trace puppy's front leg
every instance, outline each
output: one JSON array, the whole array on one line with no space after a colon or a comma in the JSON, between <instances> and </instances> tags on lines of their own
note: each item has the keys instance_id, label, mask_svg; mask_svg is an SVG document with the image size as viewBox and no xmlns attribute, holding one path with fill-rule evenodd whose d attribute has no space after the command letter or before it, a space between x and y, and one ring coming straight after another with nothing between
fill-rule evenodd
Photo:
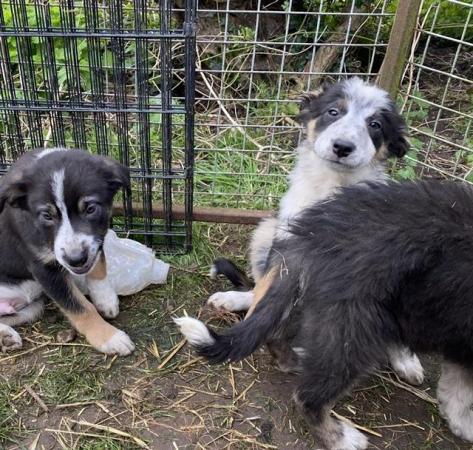
<instances>
[{"instance_id":1,"label":"puppy's front leg","mask_svg":"<svg viewBox=\"0 0 473 450\"><path fill-rule=\"evenodd\" d=\"M77 331L85 336L87 340L94 348L103 353L110 354L129 355L134 349L134 345L130 339L123 331L119 330L104 320L97 311L93 304L89 302L72 281L67 273L57 264L49 265L36 265L30 269L34 277L42 286L45 293L56 302Z\"/></svg>"},{"instance_id":2,"label":"puppy's front leg","mask_svg":"<svg viewBox=\"0 0 473 450\"><path fill-rule=\"evenodd\" d=\"M119 312L119 300L117 295L107 277L107 269L105 256L102 250L100 257L92 270L87 276L87 283L92 301L100 313L107 318L116 318Z\"/></svg>"}]
</instances>

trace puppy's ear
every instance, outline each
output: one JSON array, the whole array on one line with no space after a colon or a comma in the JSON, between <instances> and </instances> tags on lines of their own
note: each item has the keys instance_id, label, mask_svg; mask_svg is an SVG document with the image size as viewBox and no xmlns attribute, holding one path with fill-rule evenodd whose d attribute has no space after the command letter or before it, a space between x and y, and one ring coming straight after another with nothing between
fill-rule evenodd
<instances>
[{"instance_id":1,"label":"puppy's ear","mask_svg":"<svg viewBox=\"0 0 473 450\"><path fill-rule=\"evenodd\" d=\"M405 136L400 136L397 141L389 143L387 148L390 154L399 158L403 157L407 152L409 149L409 143Z\"/></svg>"},{"instance_id":2,"label":"puppy's ear","mask_svg":"<svg viewBox=\"0 0 473 450\"><path fill-rule=\"evenodd\" d=\"M7 203L12 207L25 208L29 184L27 180L22 176L18 174L11 176L6 174L5 179L1 180L0 187L0 214L4 209L4 208Z\"/></svg>"},{"instance_id":3,"label":"puppy's ear","mask_svg":"<svg viewBox=\"0 0 473 450\"><path fill-rule=\"evenodd\" d=\"M130 173L127 167L112 159L103 157L103 159L106 170L106 177L109 184L111 191L115 194L122 186L128 193L131 187L130 182Z\"/></svg>"},{"instance_id":4,"label":"puppy's ear","mask_svg":"<svg viewBox=\"0 0 473 450\"><path fill-rule=\"evenodd\" d=\"M301 124L306 125L309 120L314 117L317 112L316 104L318 99L325 91L328 85L324 83L317 89L301 95L300 98L299 114L296 116L296 120Z\"/></svg>"},{"instance_id":5,"label":"puppy's ear","mask_svg":"<svg viewBox=\"0 0 473 450\"><path fill-rule=\"evenodd\" d=\"M383 112L384 122L384 136L389 156L392 156L401 158L406 154L409 148L408 135L408 130L407 125L404 119L397 111L393 104L392 109Z\"/></svg>"}]
</instances>

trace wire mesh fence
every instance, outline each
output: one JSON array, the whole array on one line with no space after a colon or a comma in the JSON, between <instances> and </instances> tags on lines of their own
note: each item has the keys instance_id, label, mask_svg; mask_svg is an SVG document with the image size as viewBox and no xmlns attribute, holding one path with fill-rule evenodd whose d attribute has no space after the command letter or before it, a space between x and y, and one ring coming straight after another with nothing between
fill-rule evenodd
<instances>
[{"instance_id":1,"label":"wire mesh fence","mask_svg":"<svg viewBox=\"0 0 473 450\"><path fill-rule=\"evenodd\" d=\"M356 75L373 81L380 69L387 46L398 1L348 2L316 0L264 2L260 0L206 2L201 0L197 41L197 90L195 203L201 205L264 209L276 208L281 194L286 190L286 176L292 165L294 150L301 137L301 130L293 118L297 111L297 98L300 93L317 87L321 81L334 80ZM411 126L413 147L406 161L393 168L393 175L401 179L430 175L469 178L471 143L471 61L471 4L466 2L425 0L420 11L413 50L403 81L402 108Z\"/></svg>"},{"instance_id":2,"label":"wire mesh fence","mask_svg":"<svg viewBox=\"0 0 473 450\"><path fill-rule=\"evenodd\" d=\"M20 153L34 147L57 145L81 147L119 159L132 169L133 197L123 199L115 225L124 232L145 236L147 244L190 244L191 232L193 156L195 147L194 205L273 210L286 188L286 177L292 166L295 148L301 138L301 129L294 119L298 109L298 96L325 81L356 75L373 81L379 73L389 41L394 17L400 0L271 0L200 0L197 10L194 0L133 1L63 0L0 0L0 162L2 171ZM404 162L393 168L393 176L403 179L419 176L452 177L473 182L472 101L472 4L458 0L423 0L412 48L401 86L401 107L412 128L412 148ZM194 81L194 63L198 74ZM198 19L197 36L194 23Z\"/></svg>"},{"instance_id":3,"label":"wire mesh fence","mask_svg":"<svg viewBox=\"0 0 473 450\"><path fill-rule=\"evenodd\" d=\"M3 171L20 154L29 149L46 146L78 147L114 157L131 168L132 197L124 196L114 225L118 230L144 239L150 245L189 247L191 239L192 193L195 20L195 1L183 0L178 11L168 0L157 2L149 0L126 1L68 0L55 1L1 0L0 5L0 164ZM173 202L183 206L178 221L173 216ZM158 220L152 207L160 204Z\"/></svg>"},{"instance_id":4,"label":"wire mesh fence","mask_svg":"<svg viewBox=\"0 0 473 450\"><path fill-rule=\"evenodd\" d=\"M473 12L473 3L454 0L437 2L424 2L421 8L422 13L419 17L411 53L405 72L401 92L403 111L410 124L412 149L401 168L401 175L405 178L415 178L416 176L450 178L473 182Z\"/></svg>"},{"instance_id":5,"label":"wire mesh fence","mask_svg":"<svg viewBox=\"0 0 473 450\"><path fill-rule=\"evenodd\" d=\"M286 187L286 177L291 167L295 148L301 137L301 130L293 118L298 110L298 97L301 93L317 87L321 81L337 80L343 77L357 75L372 80L378 73L388 41L394 12L394 3L387 0L372 2L351 1L347 2L317 0L264 2L260 0L225 1L216 2L200 1L197 43L196 148L195 200L197 205L206 205L245 208L268 209L275 208Z\"/></svg>"}]
</instances>

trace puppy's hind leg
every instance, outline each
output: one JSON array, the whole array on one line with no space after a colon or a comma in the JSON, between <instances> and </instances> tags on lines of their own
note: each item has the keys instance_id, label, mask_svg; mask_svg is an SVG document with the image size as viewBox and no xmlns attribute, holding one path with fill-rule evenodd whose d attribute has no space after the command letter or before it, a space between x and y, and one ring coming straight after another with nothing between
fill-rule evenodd
<instances>
[{"instance_id":1,"label":"puppy's hind leg","mask_svg":"<svg viewBox=\"0 0 473 450\"><path fill-rule=\"evenodd\" d=\"M456 435L470 442L473 442L473 371L452 362L445 361L442 364L441 376L439 380L437 391L437 396L439 403L439 409L441 414L447 421L452 432Z\"/></svg>"},{"instance_id":2,"label":"puppy's hind leg","mask_svg":"<svg viewBox=\"0 0 473 450\"><path fill-rule=\"evenodd\" d=\"M355 374L342 368L337 364L332 367L325 360L321 362L321 368L314 371L308 370L306 363L295 398L297 404L307 422L316 442L316 448L321 448L325 450L362 450L368 447L368 439L360 432L350 425L330 416L330 411L339 397L348 390L355 379Z\"/></svg>"},{"instance_id":3,"label":"puppy's hind leg","mask_svg":"<svg viewBox=\"0 0 473 450\"><path fill-rule=\"evenodd\" d=\"M391 366L400 378L412 385L419 385L423 383L424 379L424 373L423 368L416 354L412 352L409 348L401 346L390 347L388 351L388 355Z\"/></svg>"},{"instance_id":4,"label":"puppy's hind leg","mask_svg":"<svg viewBox=\"0 0 473 450\"><path fill-rule=\"evenodd\" d=\"M256 284L262 278L266 270L267 261L274 237L277 228L278 220L275 218L268 218L261 221L254 233L250 245L250 251L251 271ZM207 303L211 306L233 312L249 310L254 304L255 296L252 290L243 292L239 291L218 292L210 296Z\"/></svg>"},{"instance_id":5,"label":"puppy's hind leg","mask_svg":"<svg viewBox=\"0 0 473 450\"><path fill-rule=\"evenodd\" d=\"M256 282L263 276L267 268L267 263L269 255L277 229L278 223L278 219L274 217L270 217L261 221L252 236L250 244L250 256L251 270L253 278Z\"/></svg>"},{"instance_id":6,"label":"puppy's hind leg","mask_svg":"<svg viewBox=\"0 0 473 450\"><path fill-rule=\"evenodd\" d=\"M393 324L389 322L389 317L384 310L376 310L371 304L369 309L362 301L331 301L329 307L306 310L300 327L301 333L298 345L301 345L301 356L302 371L299 381L296 397L297 402L306 418L319 448L326 450L361 450L368 446L368 439L353 427L330 416L330 410L339 398L348 391L359 378L372 372L385 357L386 331L392 332ZM360 327L360 318L363 318L364 326Z\"/></svg>"},{"instance_id":7,"label":"puppy's hind leg","mask_svg":"<svg viewBox=\"0 0 473 450\"><path fill-rule=\"evenodd\" d=\"M247 311L251 306L253 302L253 291L228 291L224 292L218 292L211 295L207 301L209 305L215 308L233 312L243 311Z\"/></svg>"}]
</instances>

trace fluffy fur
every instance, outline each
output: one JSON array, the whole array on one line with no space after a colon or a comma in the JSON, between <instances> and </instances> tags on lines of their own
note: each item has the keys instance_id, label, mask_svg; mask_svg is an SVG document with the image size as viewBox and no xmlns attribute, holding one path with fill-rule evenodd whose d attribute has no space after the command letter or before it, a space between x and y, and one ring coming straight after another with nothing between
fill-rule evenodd
<instances>
[{"instance_id":1,"label":"fluffy fur","mask_svg":"<svg viewBox=\"0 0 473 450\"><path fill-rule=\"evenodd\" d=\"M91 155L84 151L55 148L32 151L22 156L0 181L0 296L0 348L4 351L20 348L21 340L11 327L36 320L41 314L43 307L42 292L54 300L79 331L84 334L94 347L107 353L128 354L134 347L127 335L103 321L92 306L74 285L74 276L86 275L92 300L105 317L115 317L118 313L118 299L106 279L106 263L102 251L103 241L109 226L113 196L120 187L129 187L129 176L127 168L110 159Z\"/></svg>"},{"instance_id":2,"label":"fluffy fur","mask_svg":"<svg viewBox=\"0 0 473 450\"><path fill-rule=\"evenodd\" d=\"M255 231L250 246L251 272L254 280L258 281L265 269L268 254L275 235L283 230L287 222L305 208L315 203L326 199L341 187L351 185L363 181L383 181L387 179L384 166L385 160L393 156L402 157L408 149L406 124L397 111L394 103L385 91L367 83L358 78L353 78L336 84L323 86L320 90L304 95L301 100L298 119L305 129L305 139L297 149L297 161L289 177L289 189L281 200L278 217L263 220ZM238 288L249 286L253 284L240 269L223 258L218 258L211 270L214 275L223 274ZM337 148L343 142L351 151L340 152ZM221 306L216 302L212 302L216 307Z\"/></svg>"},{"instance_id":3,"label":"fluffy fur","mask_svg":"<svg viewBox=\"0 0 473 450\"><path fill-rule=\"evenodd\" d=\"M258 281L265 269L268 256L274 237L283 235L289 221L310 205L326 200L340 188L365 181L386 181L385 162L388 157L402 157L409 146L406 139L407 129L404 121L397 111L394 103L385 91L362 81L358 78L353 78L304 95L301 101L299 119L305 129L306 138L297 149L297 162L289 178L289 188L281 201L278 217L263 220L253 234L250 246L251 273L254 280ZM207 300L210 305L232 311L248 310L252 305L254 298L251 290L255 283L230 261L221 258L216 260L211 270L213 275L222 274L233 283L237 291L217 292ZM399 376L412 384L420 384L423 380L423 369L417 357L408 350L392 348L390 360L392 366ZM247 289L247 294L237 292Z\"/></svg>"},{"instance_id":4,"label":"fluffy fur","mask_svg":"<svg viewBox=\"0 0 473 450\"><path fill-rule=\"evenodd\" d=\"M399 184L391 182L387 184L370 184L345 188L334 199L307 209L289 227L290 236L275 240L270 257L271 285L248 320L238 324L220 335L209 329L213 341L196 346L197 352L214 362L243 359L265 343L272 342L272 347L287 350L287 338L295 339L301 349L300 370L296 398L319 444L330 450L341 448L347 433L343 425L329 416L330 407L361 377L368 374L385 360L389 348L407 346L417 352L436 352L444 358L438 392L440 408L453 433L473 442L473 308L471 268L473 264L473 191L471 187L450 182L426 182ZM345 448L366 448L366 442Z\"/></svg>"}]
</instances>

